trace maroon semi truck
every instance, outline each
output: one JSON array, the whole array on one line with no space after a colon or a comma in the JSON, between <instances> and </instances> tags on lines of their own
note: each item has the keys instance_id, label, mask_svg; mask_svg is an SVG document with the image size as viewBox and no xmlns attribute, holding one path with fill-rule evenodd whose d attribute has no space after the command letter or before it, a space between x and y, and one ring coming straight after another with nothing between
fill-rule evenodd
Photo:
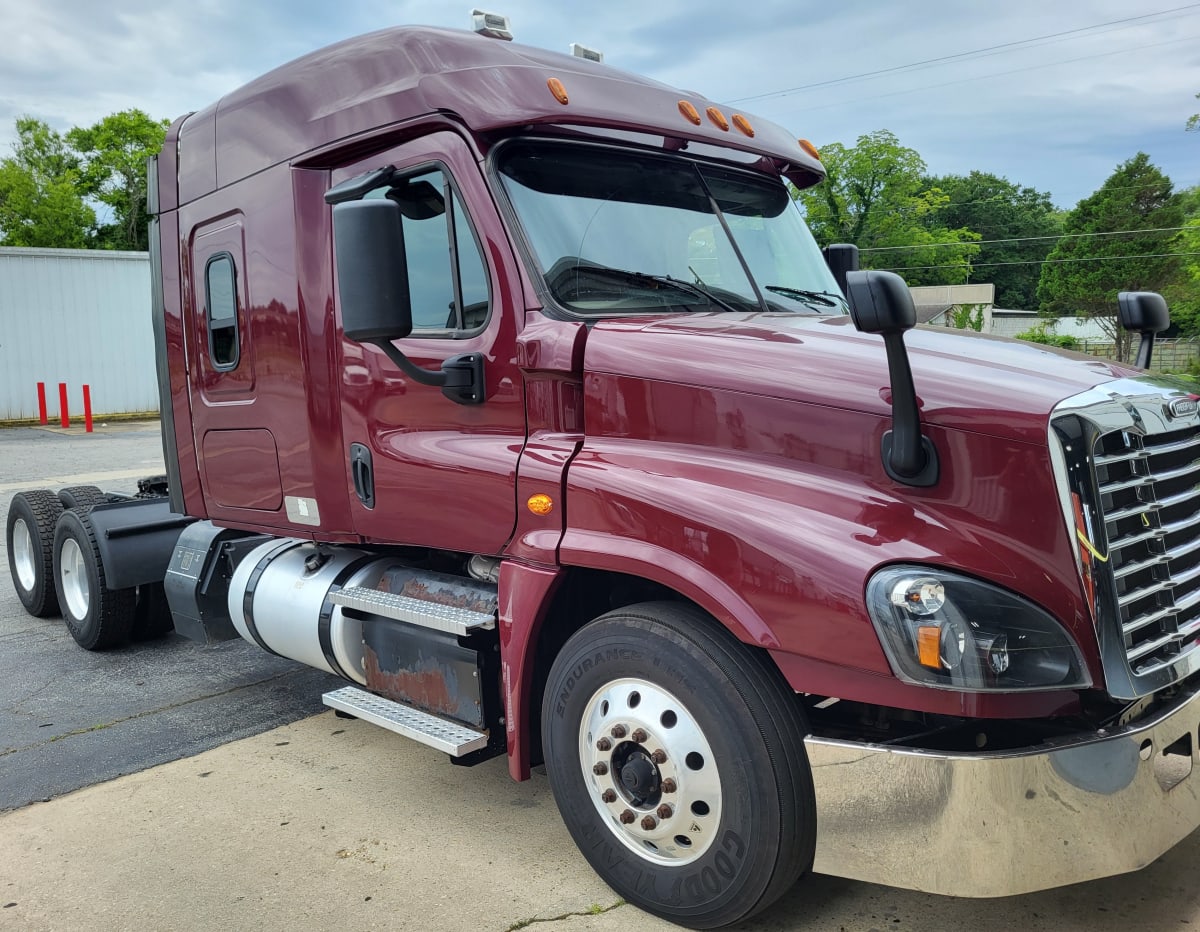
<instances>
[{"instance_id":1,"label":"maroon semi truck","mask_svg":"<svg viewBox=\"0 0 1200 932\"><path fill-rule=\"evenodd\" d=\"M1200 486L1200 416L1187 385L1108 361L914 324L911 297L898 277L857 270L852 248L818 249L788 193L823 181L817 151L771 123L597 63L467 33L409 27L378 32L310 54L175 122L151 171L153 308L167 477L126 502L88 488L18 494L7 522L13 584L33 614L61 614L84 648L113 647L153 621L164 587L175 631L203 642L238 637L345 679L326 704L445 751L459 764L505 755L514 780L543 763L563 818L584 856L622 897L653 913L698 929L730 924L770 904L808 870L955 896L1003 896L1134 870L1152 861L1200 825ZM1122 318L1150 340L1167 321L1161 298L1122 294Z\"/></svg>"}]
</instances>

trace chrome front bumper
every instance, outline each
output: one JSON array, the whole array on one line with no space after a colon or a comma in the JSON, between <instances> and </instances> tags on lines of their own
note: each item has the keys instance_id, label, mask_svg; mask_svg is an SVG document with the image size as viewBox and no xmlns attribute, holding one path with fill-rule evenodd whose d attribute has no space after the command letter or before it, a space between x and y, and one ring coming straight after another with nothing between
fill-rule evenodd
<instances>
[{"instance_id":1,"label":"chrome front bumper","mask_svg":"<svg viewBox=\"0 0 1200 932\"><path fill-rule=\"evenodd\" d=\"M1200 686L1187 695L1146 721L1025 751L967 754L928 752L810 737L805 741L814 779L818 821L814 872L959 897L995 897L1031 892L1144 868L1200 826Z\"/></svg>"}]
</instances>

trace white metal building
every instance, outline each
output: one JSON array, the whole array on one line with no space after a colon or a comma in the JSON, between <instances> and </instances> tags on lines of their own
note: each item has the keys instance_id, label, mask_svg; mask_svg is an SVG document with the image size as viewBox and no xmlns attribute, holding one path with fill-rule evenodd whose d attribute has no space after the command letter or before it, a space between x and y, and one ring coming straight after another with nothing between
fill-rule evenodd
<instances>
[{"instance_id":1,"label":"white metal building","mask_svg":"<svg viewBox=\"0 0 1200 932\"><path fill-rule=\"evenodd\" d=\"M95 415L158 411L158 396L150 312L150 274L148 253L0 247L0 421L39 417L37 382L45 383L49 417L56 422L59 415L59 382L67 382L72 419L83 417L82 386L88 383Z\"/></svg>"}]
</instances>

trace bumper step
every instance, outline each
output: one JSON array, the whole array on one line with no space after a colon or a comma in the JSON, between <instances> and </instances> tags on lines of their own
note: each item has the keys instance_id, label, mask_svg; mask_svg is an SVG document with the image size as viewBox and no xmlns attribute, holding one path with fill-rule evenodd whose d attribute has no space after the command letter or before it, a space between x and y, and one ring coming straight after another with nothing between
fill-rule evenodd
<instances>
[{"instance_id":1,"label":"bumper step","mask_svg":"<svg viewBox=\"0 0 1200 932\"><path fill-rule=\"evenodd\" d=\"M323 695L322 700L325 705L405 736L455 757L460 757L487 746L489 738L487 734L415 709L354 687L344 687Z\"/></svg>"},{"instance_id":2,"label":"bumper step","mask_svg":"<svg viewBox=\"0 0 1200 932\"><path fill-rule=\"evenodd\" d=\"M331 601L335 604L362 612L464 637L474 631L495 629L496 621L494 615L368 588L349 587L332 594Z\"/></svg>"}]
</instances>

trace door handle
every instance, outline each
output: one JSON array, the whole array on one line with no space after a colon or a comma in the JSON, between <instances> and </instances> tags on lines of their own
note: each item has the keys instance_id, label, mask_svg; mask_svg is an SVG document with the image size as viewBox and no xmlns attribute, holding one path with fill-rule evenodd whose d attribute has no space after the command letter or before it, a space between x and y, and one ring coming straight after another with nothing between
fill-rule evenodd
<instances>
[{"instance_id":1,"label":"door handle","mask_svg":"<svg viewBox=\"0 0 1200 932\"><path fill-rule=\"evenodd\" d=\"M374 491L372 456L370 449L361 443L352 443L350 449L350 462L352 479L356 493L363 505L369 509L373 509L375 500Z\"/></svg>"}]
</instances>

